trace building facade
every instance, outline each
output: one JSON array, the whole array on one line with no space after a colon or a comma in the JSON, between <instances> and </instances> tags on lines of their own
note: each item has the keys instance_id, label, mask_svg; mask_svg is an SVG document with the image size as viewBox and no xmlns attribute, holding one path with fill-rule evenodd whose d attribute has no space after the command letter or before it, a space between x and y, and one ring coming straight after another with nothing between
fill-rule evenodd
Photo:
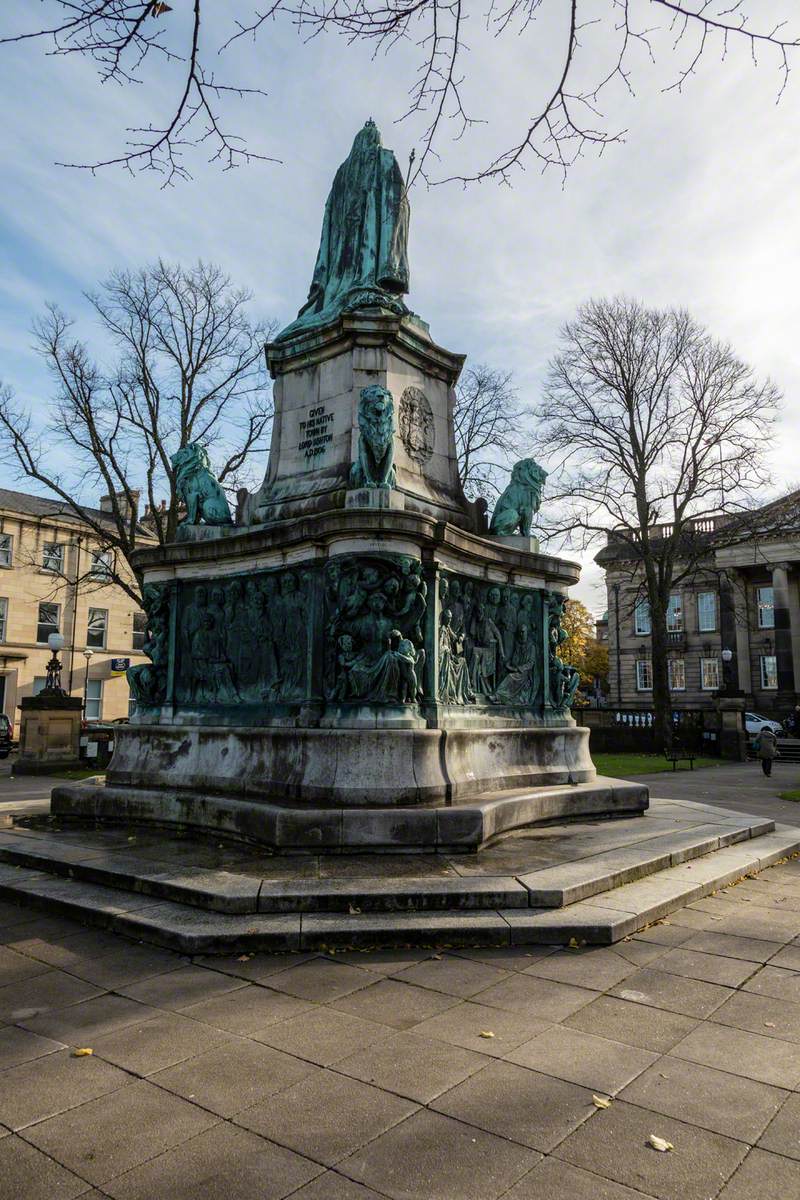
<instances>
[{"instance_id":1,"label":"building facade","mask_svg":"<svg viewBox=\"0 0 800 1200\"><path fill-rule=\"evenodd\" d=\"M668 667L671 697L675 709L710 708L722 686L742 693L749 710L781 719L795 708L800 690L800 490L743 518L726 515L705 518L693 532L703 538L704 552L671 592L667 617ZM595 560L606 570L610 690L609 703L618 707L647 710L652 704L651 620L640 567L612 533Z\"/></svg>"},{"instance_id":2,"label":"building facade","mask_svg":"<svg viewBox=\"0 0 800 1200\"><path fill-rule=\"evenodd\" d=\"M0 488L0 712L7 714L18 733L20 699L37 693L44 685L49 657L48 636L56 631L64 636L62 684L68 693L82 698L87 721L111 721L128 716L130 707L125 667L148 660L142 650L146 635L144 614L120 585L109 580L110 551L103 549L97 535L60 501ZM100 521L106 515L102 507L91 512Z\"/></svg>"}]
</instances>

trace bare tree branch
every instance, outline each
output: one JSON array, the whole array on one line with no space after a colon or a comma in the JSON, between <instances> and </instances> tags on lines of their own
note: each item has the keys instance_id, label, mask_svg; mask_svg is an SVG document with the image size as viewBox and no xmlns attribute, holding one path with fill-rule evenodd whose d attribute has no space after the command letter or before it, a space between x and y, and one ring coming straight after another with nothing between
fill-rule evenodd
<instances>
[{"instance_id":1,"label":"bare tree branch","mask_svg":"<svg viewBox=\"0 0 800 1200\"><path fill-rule=\"evenodd\" d=\"M231 29L214 48L219 55L245 38L256 39L274 21L290 22L305 41L326 33L341 36L347 46L366 42L376 55L412 45L419 51L419 63L401 119L420 114L424 122L409 183L418 178L430 183L492 179L509 184L529 163L565 175L588 149L600 151L624 139L624 130L608 126L599 105L616 84L633 96L633 75L637 52L653 62L665 55L676 60L675 78L664 90L682 91L712 52L724 63L734 42L746 46L755 65L766 54L779 75L778 99L788 84L792 55L800 45L796 5L776 0L771 9L787 15L772 21L755 0L607 0L601 8L585 0L490 0L473 12L465 0L273 0L262 8L252 8L252 0L232 0ZM162 124L128 128L129 139L121 151L97 162L64 164L95 171L108 165L161 172L166 184L189 176L188 154L200 146L227 169L254 159L278 161L247 149L240 137L225 130L219 112L226 98L265 95L258 87L218 82L206 63L202 16L210 11L206 0L189 0L188 14L157 0L41 0L50 21L0 37L0 45L44 39L51 55L81 55L97 63L100 80L125 86L145 83L144 62L155 57L174 73L173 99L165 102ZM446 130L458 141L482 118L468 111L465 30L476 15L496 38L528 38L552 71L538 97L522 103L530 115L519 116L520 132L512 144L472 170L435 179L433 171Z\"/></svg>"},{"instance_id":2,"label":"bare tree branch","mask_svg":"<svg viewBox=\"0 0 800 1200\"><path fill-rule=\"evenodd\" d=\"M545 396L537 417L544 449L562 465L550 475L552 513L546 532L585 549L606 538L614 557L630 560L632 575L642 573L641 594L648 600L652 617L653 700L657 726L666 741L670 735L666 642L666 617L670 591L677 582L700 568L708 556L710 519L715 516L714 541L747 537L744 515L767 483L766 453L772 439L780 397L774 383L757 381L752 369L682 310L653 310L629 299L589 301L563 329L561 350L552 363ZM716 519L723 508L726 515L721 533Z\"/></svg>"},{"instance_id":3,"label":"bare tree branch","mask_svg":"<svg viewBox=\"0 0 800 1200\"><path fill-rule=\"evenodd\" d=\"M175 538L180 513L170 455L189 442L202 442L219 465L219 477L226 487L241 485L244 460L265 451L273 409L262 349L277 327L252 322L247 312L249 293L234 289L219 267L201 262L189 270L162 262L136 272L115 272L88 300L117 353L110 369L102 371L85 344L73 337L70 320L53 305L34 326L35 342L55 384L50 421L44 429L36 429L29 414L16 405L10 387L0 390L0 459L56 495L92 531L101 546L113 552L112 579L138 601L136 570L131 558L146 534L162 544ZM85 496L105 494L110 512L100 514ZM53 453L67 447L70 470L56 470ZM146 514L139 512L143 492ZM135 573L133 584L124 564Z\"/></svg>"},{"instance_id":4,"label":"bare tree branch","mask_svg":"<svg viewBox=\"0 0 800 1200\"><path fill-rule=\"evenodd\" d=\"M511 372L503 372L481 364L466 368L456 387L456 400L453 413L459 475L465 492L471 499L480 494L488 497L500 491L500 481L514 461L524 456L526 449L526 428L532 409L521 404L513 385Z\"/></svg>"}]
</instances>

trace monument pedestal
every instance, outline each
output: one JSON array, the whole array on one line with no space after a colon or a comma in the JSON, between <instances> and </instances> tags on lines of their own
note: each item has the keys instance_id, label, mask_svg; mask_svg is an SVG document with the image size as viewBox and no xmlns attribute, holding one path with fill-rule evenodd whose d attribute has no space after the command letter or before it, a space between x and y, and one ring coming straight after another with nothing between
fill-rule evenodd
<instances>
[{"instance_id":1,"label":"monument pedestal","mask_svg":"<svg viewBox=\"0 0 800 1200\"><path fill-rule=\"evenodd\" d=\"M81 699L49 690L45 690L35 696L23 698L20 703L21 715L20 745L18 758L14 765L14 774L47 774L55 771L79 766L81 718L83 705Z\"/></svg>"}]
</instances>

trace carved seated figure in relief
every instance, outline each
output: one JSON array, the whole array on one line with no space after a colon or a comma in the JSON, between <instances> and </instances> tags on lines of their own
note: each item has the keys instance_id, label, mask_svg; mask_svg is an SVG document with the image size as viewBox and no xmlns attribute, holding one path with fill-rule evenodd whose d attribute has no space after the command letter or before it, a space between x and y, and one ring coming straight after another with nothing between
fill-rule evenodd
<instances>
[{"instance_id":1,"label":"carved seated figure in relief","mask_svg":"<svg viewBox=\"0 0 800 1200\"><path fill-rule=\"evenodd\" d=\"M219 483L210 470L210 462L206 450L196 442L179 448L170 460L175 471L175 484L179 500L186 508L186 523L192 525L203 523L210 525L229 525L233 523L227 499Z\"/></svg>"},{"instance_id":2,"label":"carved seated figure in relief","mask_svg":"<svg viewBox=\"0 0 800 1200\"><path fill-rule=\"evenodd\" d=\"M394 407L391 392L378 385L363 388L360 394L358 416L359 431L358 458L351 466L350 483L352 488L373 488L390 489L395 486L396 474L394 463Z\"/></svg>"},{"instance_id":3,"label":"carved seated figure in relief","mask_svg":"<svg viewBox=\"0 0 800 1200\"><path fill-rule=\"evenodd\" d=\"M548 474L531 458L521 460L514 465L510 482L498 500L493 513L489 533L502 536L518 534L526 537L530 536L533 516L540 508L543 487Z\"/></svg>"}]
</instances>

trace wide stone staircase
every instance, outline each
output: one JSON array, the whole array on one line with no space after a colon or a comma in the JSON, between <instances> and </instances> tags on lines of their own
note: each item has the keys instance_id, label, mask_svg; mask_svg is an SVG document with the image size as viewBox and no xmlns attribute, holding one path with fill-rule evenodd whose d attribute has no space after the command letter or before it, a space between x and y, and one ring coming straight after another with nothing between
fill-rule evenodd
<instances>
[{"instance_id":1,"label":"wide stone staircase","mask_svg":"<svg viewBox=\"0 0 800 1200\"><path fill-rule=\"evenodd\" d=\"M800 829L713 806L655 799L645 816L551 825L514 833L475 855L271 855L251 844L187 836L134 826L82 826L35 818L0 832L0 896L15 903L113 929L131 937L189 953L220 953L401 945L603 944L611 944L701 897L800 851Z\"/></svg>"}]
</instances>

